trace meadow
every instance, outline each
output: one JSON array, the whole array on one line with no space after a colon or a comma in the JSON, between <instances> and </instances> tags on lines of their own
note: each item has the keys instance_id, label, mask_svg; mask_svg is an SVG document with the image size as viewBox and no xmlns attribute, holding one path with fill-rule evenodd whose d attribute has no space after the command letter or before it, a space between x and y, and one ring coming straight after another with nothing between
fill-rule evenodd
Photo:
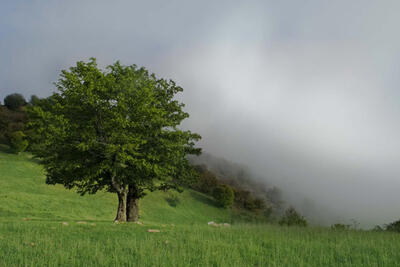
<instances>
[{"instance_id":1,"label":"meadow","mask_svg":"<svg viewBox=\"0 0 400 267\"><path fill-rule=\"evenodd\" d=\"M351 230L345 231L334 231L328 228L311 226L306 228L282 227L276 225L236 222L231 211L216 207L212 199L195 191L187 190L180 194L174 193L180 200L175 207L168 202L171 193L157 192L148 194L141 202L141 224L127 223L114 224L116 201L115 195L108 193L81 196L60 186L46 185L43 170L28 153L16 155L0 151L0 266L396 266L400 261L400 235L395 233ZM219 223L231 223L229 227L214 227L207 224L210 220ZM161 232L150 233L147 229L157 229Z\"/></svg>"}]
</instances>

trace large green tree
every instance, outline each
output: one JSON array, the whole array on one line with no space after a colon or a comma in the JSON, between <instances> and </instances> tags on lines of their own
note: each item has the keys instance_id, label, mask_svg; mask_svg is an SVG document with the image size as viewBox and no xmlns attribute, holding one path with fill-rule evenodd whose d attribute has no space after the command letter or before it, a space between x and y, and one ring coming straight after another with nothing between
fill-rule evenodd
<instances>
[{"instance_id":1,"label":"large green tree","mask_svg":"<svg viewBox=\"0 0 400 267\"><path fill-rule=\"evenodd\" d=\"M183 90L171 80L158 79L143 68L139 68L135 65L123 66L118 62L107 67L105 71L99 69L94 58L87 62L79 62L68 70L64 70L56 84L58 91L48 98L29 108L30 128L33 141L32 150L35 156L40 159L46 170L48 184L63 184L67 189L76 188L80 194L93 193L105 189L118 195L117 221L134 221L138 219L139 209L138 202L147 190L168 189L178 189L194 174L185 155L200 153L200 149L195 147L195 141L199 139L199 135L179 128L180 123L189 115L183 111L184 104L175 99L175 95Z\"/></svg>"}]
</instances>

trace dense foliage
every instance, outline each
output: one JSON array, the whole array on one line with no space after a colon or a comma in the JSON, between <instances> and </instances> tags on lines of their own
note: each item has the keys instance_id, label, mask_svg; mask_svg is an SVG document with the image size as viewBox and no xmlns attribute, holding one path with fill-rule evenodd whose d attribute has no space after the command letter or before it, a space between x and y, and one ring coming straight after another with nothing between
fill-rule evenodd
<instances>
[{"instance_id":1,"label":"dense foliage","mask_svg":"<svg viewBox=\"0 0 400 267\"><path fill-rule=\"evenodd\" d=\"M252 177L242 168L210 155L206 153L196 157L191 157L192 164L203 163L199 165L195 165L194 167L198 174L198 177L191 186L191 188L214 197L213 195L214 189L220 186L228 186L233 190L234 196L232 207L237 213L241 217L245 220L250 221L271 221L278 217L283 204L281 192L278 188L272 187L265 189L266 186L252 181ZM201 158L206 158L206 161L201 162Z\"/></svg>"},{"instance_id":2,"label":"dense foliage","mask_svg":"<svg viewBox=\"0 0 400 267\"><path fill-rule=\"evenodd\" d=\"M234 199L234 193L231 187L227 185L222 184L220 185L219 185L213 189L213 196L219 206L225 208L232 206Z\"/></svg>"},{"instance_id":3,"label":"dense foliage","mask_svg":"<svg viewBox=\"0 0 400 267\"><path fill-rule=\"evenodd\" d=\"M197 154L201 151L193 143L201 137L189 131L180 130L178 127L183 120L189 116L183 109L184 105L175 99L175 95L183 90L171 80L158 79L143 68L133 66L121 66L119 62L107 67L106 71L100 70L94 58L87 63L79 61L76 66L62 72L61 77L56 84L59 91L29 110L30 123L29 128L34 143L32 150L35 156L41 159L47 174L47 184L62 184L67 188L76 188L80 194L95 193L102 189L117 193L119 202L116 219L121 221L138 219L138 199L144 196L146 190L150 190L178 188L193 176L189 163L186 158L186 154Z\"/></svg>"},{"instance_id":4,"label":"dense foliage","mask_svg":"<svg viewBox=\"0 0 400 267\"><path fill-rule=\"evenodd\" d=\"M191 185L192 188L200 192L211 195L215 187L217 187L220 183L216 177L215 174L208 170L206 166L204 165L197 165L193 167L197 172L197 178Z\"/></svg>"},{"instance_id":5,"label":"dense foliage","mask_svg":"<svg viewBox=\"0 0 400 267\"><path fill-rule=\"evenodd\" d=\"M395 221L391 223L386 225L385 228L388 231L396 232L400 232L400 220L396 220L398 221Z\"/></svg>"},{"instance_id":6,"label":"dense foliage","mask_svg":"<svg viewBox=\"0 0 400 267\"><path fill-rule=\"evenodd\" d=\"M289 207L285 212L285 213L282 217L279 222L280 225L291 226L303 226L303 227L307 226L307 222L305 218L298 213L293 207Z\"/></svg>"},{"instance_id":7,"label":"dense foliage","mask_svg":"<svg viewBox=\"0 0 400 267\"><path fill-rule=\"evenodd\" d=\"M24 146L20 146L21 144L27 144L27 140L25 138L21 138L23 132L25 127L26 121L26 115L24 111L24 107L22 106L14 107L13 106L11 110L10 107L0 105L0 144L4 144L9 146L13 146L14 151L18 152L22 151ZM10 105L10 101L14 98L9 96L18 95L20 94L13 94L5 97L5 102ZM20 145L16 145L18 141L20 144ZM18 140L23 140L23 143ZM16 146L19 148L15 150Z\"/></svg>"},{"instance_id":8,"label":"dense foliage","mask_svg":"<svg viewBox=\"0 0 400 267\"><path fill-rule=\"evenodd\" d=\"M24 96L18 93L13 93L15 94L11 94L5 97L4 101L4 105L9 109L15 111L20 109L27 104L26 100L25 100Z\"/></svg>"},{"instance_id":9,"label":"dense foliage","mask_svg":"<svg viewBox=\"0 0 400 267\"><path fill-rule=\"evenodd\" d=\"M25 151L28 146L28 142L26 139L26 135L21 131L17 131L10 134L10 147L12 151L18 154L19 153Z\"/></svg>"}]
</instances>

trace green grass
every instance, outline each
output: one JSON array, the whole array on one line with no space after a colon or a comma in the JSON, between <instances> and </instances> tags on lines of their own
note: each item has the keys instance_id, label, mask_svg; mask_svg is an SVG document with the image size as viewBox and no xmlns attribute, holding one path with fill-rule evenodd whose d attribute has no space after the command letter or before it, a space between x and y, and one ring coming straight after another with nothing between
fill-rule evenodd
<instances>
[{"instance_id":1,"label":"green grass","mask_svg":"<svg viewBox=\"0 0 400 267\"><path fill-rule=\"evenodd\" d=\"M115 195L104 193L81 197L73 191L69 191L60 186L50 186L45 184L43 171L28 154L14 155L0 152L0 266L248 266L396 266L400 261L400 235L386 232L350 231L332 231L326 228L311 227L307 228L290 228L264 224L241 224L235 223L230 227L212 227L207 225L207 221L230 222L232 217L229 211L215 207L212 200L204 195L188 190L178 196L181 202L175 207L170 206L166 200L168 194L162 192L150 193L141 202L141 220L144 225L132 224L116 224L112 222L115 214L116 200ZM159 229L161 233L148 233L146 229ZM82 220L87 224L77 224Z\"/></svg>"}]
</instances>

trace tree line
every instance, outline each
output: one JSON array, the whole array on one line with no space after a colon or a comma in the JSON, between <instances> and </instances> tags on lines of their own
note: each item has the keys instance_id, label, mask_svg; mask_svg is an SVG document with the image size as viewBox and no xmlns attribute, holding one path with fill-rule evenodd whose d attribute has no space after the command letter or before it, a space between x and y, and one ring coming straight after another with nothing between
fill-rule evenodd
<instances>
[{"instance_id":1,"label":"tree line","mask_svg":"<svg viewBox=\"0 0 400 267\"><path fill-rule=\"evenodd\" d=\"M27 118L26 110L30 107L37 104L41 100L35 95L31 95L29 103L24 96L18 93L14 93L9 95L8 94L4 99L2 106L0 102L0 144L8 145L13 153L18 153L24 151L28 148L29 144L25 129Z\"/></svg>"}]
</instances>

